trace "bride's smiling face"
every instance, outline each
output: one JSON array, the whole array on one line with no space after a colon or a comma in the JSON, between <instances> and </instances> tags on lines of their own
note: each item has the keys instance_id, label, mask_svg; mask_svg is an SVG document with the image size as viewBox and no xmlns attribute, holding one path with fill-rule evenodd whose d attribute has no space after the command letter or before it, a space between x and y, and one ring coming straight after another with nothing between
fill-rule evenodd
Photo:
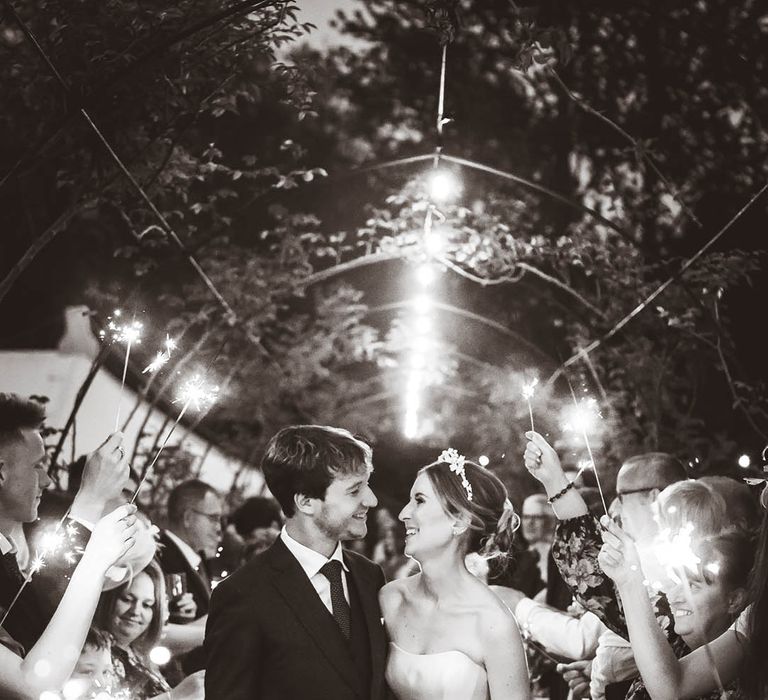
<instances>
[{"instance_id":1,"label":"bride's smiling face","mask_svg":"<svg viewBox=\"0 0 768 700\"><path fill-rule=\"evenodd\" d=\"M398 517L406 527L404 554L418 560L432 552L439 551L454 542L453 530L456 520L445 512L429 477L421 472L417 477L412 487L408 504L403 508Z\"/></svg>"}]
</instances>

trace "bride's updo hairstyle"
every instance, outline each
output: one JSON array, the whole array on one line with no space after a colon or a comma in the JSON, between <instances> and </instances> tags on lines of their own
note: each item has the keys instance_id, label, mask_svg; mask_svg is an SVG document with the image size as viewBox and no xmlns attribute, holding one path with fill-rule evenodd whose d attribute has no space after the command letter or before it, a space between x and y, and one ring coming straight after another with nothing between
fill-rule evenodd
<instances>
[{"instance_id":1,"label":"bride's updo hairstyle","mask_svg":"<svg viewBox=\"0 0 768 700\"><path fill-rule=\"evenodd\" d=\"M509 500L507 489L498 477L478 464L467 460L452 449L443 452L438 460L424 467L419 471L428 477L445 512L468 523L468 527L463 536L465 540L465 554L478 553L485 558L506 557L511 551L514 533L519 526L520 520Z\"/></svg>"}]
</instances>

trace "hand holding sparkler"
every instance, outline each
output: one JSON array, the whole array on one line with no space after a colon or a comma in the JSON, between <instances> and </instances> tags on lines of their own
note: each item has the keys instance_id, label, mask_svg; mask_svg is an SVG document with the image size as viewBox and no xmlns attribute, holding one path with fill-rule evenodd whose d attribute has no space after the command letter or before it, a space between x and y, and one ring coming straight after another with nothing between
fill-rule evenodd
<instances>
[{"instance_id":1,"label":"hand holding sparkler","mask_svg":"<svg viewBox=\"0 0 768 700\"><path fill-rule=\"evenodd\" d=\"M135 545L137 529L136 505L124 504L99 520L96 525L85 549L82 560L85 566L102 575Z\"/></svg>"},{"instance_id":2,"label":"hand holding sparkler","mask_svg":"<svg viewBox=\"0 0 768 700\"><path fill-rule=\"evenodd\" d=\"M534 431L529 431L524 434L528 440L524 455L525 466L533 476L545 486L555 485L559 488L566 484L566 478L557 454L542 435Z\"/></svg>"},{"instance_id":3,"label":"hand holding sparkler","mask_svg":"<svg viewBox=\"0 0 768 700\"><path fill-rule=\"evenodd\" d=\"M125 459L125 450L123 446L123 434L119 431L110 435L101 446L88 455L83 471L81 484L72 505L71 516L93 523L99 520L108 501L120 496L129 476L129 468Z\"/></svg>"},{"instance_id":4,"label":"hand holding sparkler","mask_svg":"<svg viewBox=\"0 0 768 700\"><path fill-rule=\"evenodd\" d=\"M604 573L612 579L620 589L630 583L636 583L643 580L643 575L637 550L633 539L618 525L609 516L603 515L600 520L603 545L598 556L598 561Z\"/></svg>"},{"instance_id":5,"label":"hand holding sparkler","mask_svg":"<svg viewBox=\"0 0 768 700\"><path fill-rule=\"evenodd\" d=\"M591 674L592 660L581 660L568 663L558 663L556 667L557 672L561 674L564 680L569 686L569 691L568 700L572 700L590 697L589 689Z\"/></svg>"},{"instance_id":6,"label":"hand holding sparkler","mask_svg":"<svg viewBox=\"0 0 768 700\"><path fill-rule=\"evenodd\" d=\"M549 444L544 437L534 431L530 431L525 434L529 441L524 454L525 466L534 477L542 483L548 495L548 503L553 506L553 510L558 519L566 519L580 516L588 513L588 509L583 499L564 473L557 453Z\"/></svg>"}]
</instances>

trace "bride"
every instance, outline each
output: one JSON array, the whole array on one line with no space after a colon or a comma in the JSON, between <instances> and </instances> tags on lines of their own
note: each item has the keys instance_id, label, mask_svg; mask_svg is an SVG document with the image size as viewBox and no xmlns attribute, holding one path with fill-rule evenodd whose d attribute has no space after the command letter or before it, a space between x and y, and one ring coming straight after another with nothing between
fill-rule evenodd
<instances>
[{"instance_id":1,"label":"bride","mask_svg":"<svg viewBox=\"0 0 768 700\"><path fill-rule=\"evenodd\" d=\"M385 625L391 641L386 675L388 684L399 700L530 700L529 681L522 641L513 615L488 587L465 568L464 557L475 551L488 557L508 551L518 520L507 497L507 490L497 477L450 449L443 452L438 460L420 470L410 492L410 500L398 517L406 527L405 553L420 563L421 573L384 585L379 594Z\"/></svg>"}]
</instances>

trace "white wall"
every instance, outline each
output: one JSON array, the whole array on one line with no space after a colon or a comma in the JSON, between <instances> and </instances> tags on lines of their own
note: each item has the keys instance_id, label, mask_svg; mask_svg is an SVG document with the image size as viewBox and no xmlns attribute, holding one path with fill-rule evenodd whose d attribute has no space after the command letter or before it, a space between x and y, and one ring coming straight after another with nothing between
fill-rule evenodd
<instances>
[{"instance_id":1,"label":"white wall","mask_svg":"<svg viewBox=\"0 0 768 700\"><path fill-rule=\"evenodd\" d=\"M56 428L62 428L72 408L78 390L88 373L92 361L84 355L66 353L54 350L0 351L0 392L14 392L23 396L44 395L49 398L47 425ZM95 377L78 413L76 423L76 455L92 451L114 430L120 395L120 382L102 368ZM221 491L228 491L242 461L230 457L216 447L209 448L209 443L194 433L189 433L183 425L179 425L169 441L169 445L177 445L182 441L185 449L201 458L207 450L200 477ZM132 449L140 426L150 407L144 402L125 430L126 444ZM136 394L126 386L123 392L121 406L121 424L127 418L136 401ZM159 431L165 420L165 413L153 409L144 431L153 436ZM247 493L258 493L262 488L263 482L262 473L255 469L248 469ZM70 430L63 453L68 460L71 454L73 431ZM168 428L179 414L172 413Z\"/></svg>"}]
</instances>

